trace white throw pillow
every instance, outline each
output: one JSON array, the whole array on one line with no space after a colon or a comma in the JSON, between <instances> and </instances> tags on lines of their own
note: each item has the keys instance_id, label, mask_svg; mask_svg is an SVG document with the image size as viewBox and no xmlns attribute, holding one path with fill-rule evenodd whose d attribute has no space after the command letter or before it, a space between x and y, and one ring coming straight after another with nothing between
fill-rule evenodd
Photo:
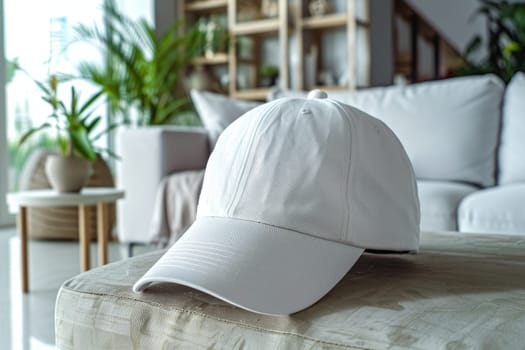
<instances>
[{"instance_id":1,"label":"white throw pillow","mask_svg":"<svg viewBox=\"0 0 525 350\"><path fill-rule=\"evenodd\" d=\"M213 149L218 138L225 128L229 126L232 122L245 113L255 107L261 104L261 102L251 101L236 100L220 94L196 90L194 89L190 91L192 100L204 126L207 130L209 135L211 149Z\"/></svg>"},{"instance_id":2,"label":"white throw pillow","mask_svg":"<svg viewBox=\"0 0 525 350\"><path fill-rule=\"evenodd\" d=\"M521 72L517 72L508 84L505 92L504 101L502 122L501 143L499 155L499 184L507 184L521 182L525 182L525 163L523 157L525 150L525 74Z\"/></svg>"},{"instance_id":3,"label":"white throw pillow","mask_svg":"<svg viewBox=\"0 0 525 350\"><path fill-rule=\"evenodd\" d=\"M328 97L356 107L384 121L396 134L405 148L413 165L417 179L466 182L483 186L495 185L496 158L501 111L500 111L504 87L503 83L496 75L487 75L455 78L409 85L366 89L355 91L338 91L328 92ZM297 96L297 92L282 91L273 93L273 97Z\"/></svg>"}]
</instances>

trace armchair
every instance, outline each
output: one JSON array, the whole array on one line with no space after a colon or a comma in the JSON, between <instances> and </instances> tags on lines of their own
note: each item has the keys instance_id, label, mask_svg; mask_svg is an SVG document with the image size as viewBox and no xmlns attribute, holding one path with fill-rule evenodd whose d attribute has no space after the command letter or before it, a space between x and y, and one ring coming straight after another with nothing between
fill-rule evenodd
<instances>
[{"instance_id":1,"label":"armchair","mask_svg":"<svg viewBox=\"0 0 525 350\"><path fill-rule=\"evenodd\" d=\"M119 241L126 243L148 243L152 241L151 223L154 218L155 205L159 185L167 175L182 171L204 169L210 152L207 132L203 128L175 127L149 127L122 130L119 135L117 148L122 159L117 166L117 185L126 191L124 200L120 201L118 208L118 233Z\"/></svg>"}]
</instances>

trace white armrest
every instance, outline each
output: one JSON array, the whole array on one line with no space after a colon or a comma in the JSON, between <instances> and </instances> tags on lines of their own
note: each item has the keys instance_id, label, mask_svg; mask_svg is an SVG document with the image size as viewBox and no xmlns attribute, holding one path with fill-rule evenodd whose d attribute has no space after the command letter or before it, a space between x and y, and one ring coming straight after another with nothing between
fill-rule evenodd
<instances>
[{"instance_id":1,"label":"white armrest","mask_svg":"<svg viewBox=\"0 0 525 350\"><path fill-rule=\"evenodd\" d=\"M117 186L125 191L125 199L118 202L118 234L120 242L146 242L158 185L164 177L177 171L200 169L205 167L209 155L208 136L205 130L200 128L166 127L145 127L147 128L126 129L119 132L117 149L121 159L117 164Z\"/></svg>"}]
</instances>

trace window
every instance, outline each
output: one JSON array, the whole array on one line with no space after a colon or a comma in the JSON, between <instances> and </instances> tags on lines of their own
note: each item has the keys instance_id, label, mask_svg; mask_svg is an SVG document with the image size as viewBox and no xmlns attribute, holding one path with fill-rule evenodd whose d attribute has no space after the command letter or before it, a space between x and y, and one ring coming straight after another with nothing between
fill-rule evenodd
<instances>
[{"instance_id":1,"label":"window","mask_svg":"<svg viewBox=\"0 0 525 350\"><path fill-rule=\"evenodd\" d=\"M46 81L52 73L76 75L76 66L80 60L101 61L103 58L98 50L87 44L75 40L74 27L80 23L102 26L103 20L102 4L106 0L79 1L61 0L0 0L0 68L4 74L0 74L0 170L0 197L4 198L6 192L18 190L20 174L29 155L38 147L54 148L52 133L42 134L31 139L31 142L20 148L18 144L21 134L32 126L36 126L43 122L52 110L41 98L41 92L33 80ZM142 17L153 23L153 0L145 1L139 0L131 1L115 0L122 11L134 18ZM95 89L86 82L75 80L75 89L80 90L81 97L88 98ZM63 99L67 99L71 83L61 83L57 94ZM0 225L6 223L7 216L4 200L0 200ZM99 146L107 147L109 140L101 138ZM106 114L104 105L97 112L101 115ZM15 63L22 67L23 71L14 69Z\"/></svg>"},{"instance_id":2,"label":"window","mask_svg":"<svg viewBox=\"0 0 525 350\"><path fill-rule=\"evenodd\" d=\"M51 112L49 105L41 99L41 92L33 80L46 81L51 74L63 74L71 76L76 75L76 63L83 59L92 60L102 60L101 55L96 49L84 43L75 40L74 27L79 23L102 25L102 0L84 2L63 0L40 1L36 0L4 0L5 27L4 42L7 61L6 102L6 120L8 151L8 191L16 191L19 186L18 181L25 162L36 147L55 148L53 132L40 133L21 147L18 144L21 134L31 127L40 125ZM95 89L83 80L59 84L58 96L67 101L71 83L75 86L86 99ZM15 61L23 70L15 70ZM104 108L99 108L99 114L104 114Z\"/></svg>"}]
</instances>

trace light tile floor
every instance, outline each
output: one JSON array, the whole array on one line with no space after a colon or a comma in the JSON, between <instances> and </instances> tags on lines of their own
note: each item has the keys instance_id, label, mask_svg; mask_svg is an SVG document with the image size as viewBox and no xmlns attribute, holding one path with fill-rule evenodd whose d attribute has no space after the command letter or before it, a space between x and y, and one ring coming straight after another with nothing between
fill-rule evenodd
<instances>
[{"instance_id":1,"label":"light tile floor","mask_svg":"<svg viewBox=\"0 0 525 350\"><path fill-rule=\"evenodd\" d=\"M63 282L79 273L79 249L77 241L29 241L29 274L30 292L25 295L21 293L20 280L20 252L19 241L15 228L0 229L0 349L26 350L45 349L54 349L54 309L57 292ZM127 256L127 247L111 241L109 248L109 258L110 262L119 260ZM91 245L91 261L92 267L96 266L97 258L95 241ZM133 254L137 255L152 249L151 247L137 247Z\"/></svg>"}]
</instances>

